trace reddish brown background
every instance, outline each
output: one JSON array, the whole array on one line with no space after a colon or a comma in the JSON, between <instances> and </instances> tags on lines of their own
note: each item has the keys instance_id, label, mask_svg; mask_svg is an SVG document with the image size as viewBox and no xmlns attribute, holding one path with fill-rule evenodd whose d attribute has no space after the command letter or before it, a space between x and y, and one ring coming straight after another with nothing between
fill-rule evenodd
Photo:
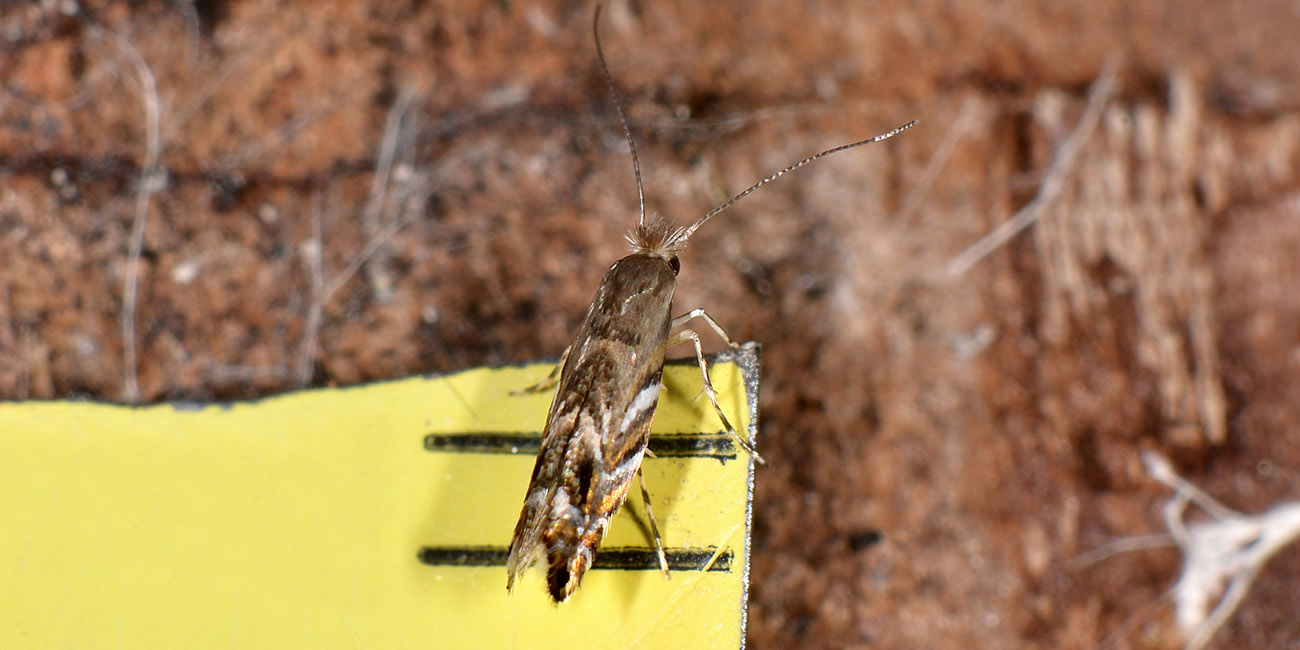
<instances>
[{"instance_id":1,"label":"reddish brown background","mask_svg":"<svg viewBox=\"0 0 1300 650\"><path fill-rule=\"evenodd\" d=\"M701 230L683 260L678 307L705 306L735 337L764 343L762 432L749 638L753 647L1177 648L1167 599L1148 609L1175 580L1181 558L1170 548L1123 554L1083 567L1076 558L1119 536L1158 532L1165 489L1145 477L1138 452L1157 449L1226 504L1252 513L1300 495L1300 160L1300 15L1292 1L1150 2L617 2L603 22L604 44L634 127L652 210L685 222L753 180L805 154L918 119L921 125L891 142L833 157L761 191ZM631 168L593 55L590 2L212 2L5 3L0 26L0 399L224 400L559 355L635 213ZM1293 648L1299 637L1300 549L1276 557L1214 647ZM147 96L132 51L156 78L160 156L143 237L136 307L139 393L129 391L121 326L132 229L147 159ZM963 274L944 274L953 256L1030 201L1049 177L1061 184L1036 225ZM1073 164L1054 174L1051 167L1110 58L1117 63L1114 90Z\"/></svg>"}]
</instances>

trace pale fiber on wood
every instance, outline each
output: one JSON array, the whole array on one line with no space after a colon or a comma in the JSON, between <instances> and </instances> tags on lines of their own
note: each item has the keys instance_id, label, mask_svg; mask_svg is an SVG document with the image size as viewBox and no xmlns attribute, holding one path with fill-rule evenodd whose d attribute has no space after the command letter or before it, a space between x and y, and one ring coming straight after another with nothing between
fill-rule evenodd
<instances>
[{"instance_id":1,"label":"pale fiber on wood","mask_svg":"<svg viewBox=\"0 0 1300 650\"><path fill-rule=\"evenodd\" d=\"M1201 650L1234 613L1262 569L1276 553L1300 539L1300 501L1283 502L1258 515L1248 515L1229 509L1199 488L1175 473L1170 462L1153 451L1142 454L1149 475L1176 491L1165 507L1166 524L1173 539L1185 556L1182 574L1173 591L1177 623L1187 638L1186 650ZM1212 521L1186 524L1185 515L1188 503L1195 503L1211 515Z\"/></svg>"},{"instance_id":2,"label":"pale fiber on wood","mask_svg":"<svg viewBox=\"0 0 1300 650\"><path fill-rule=\"evenodd\" d=\"M1184 428L1206 443L1222 444L1226 437L1226 409L1213 314L1212 268L1203 252L1208 235L1208 215L1198 207L1193 193L1198 184L1215 184L1202 167L1188 163L1199 158L1201 150L1216 148L1215 132L1204 124L1199 92L1186 77L1174 77L1168 116L1151 106L1111 107L1104 116L1101 137L1081 152L1075 170L1035 232L1035 241L1043 260L1046 286L1043 334L1048 341L1069 341L1071 317L1082 321L1111 318L1116 298L1130 298L1138 328L1136 350L1140 366L1156 375L1162 420L1180 443L1189 444ZM1034 114L1036 123L1052 138L1072 123L1067 103L1058 94L1049 93L1039 97ZM1104 263L1118 267L1115 277L1098 278L1095 270Z\"/></svg>"},{"instance_id":3,"label":"pale fiber on wood","mask_svg":"<svg viewBox=\"0 0 1300 650\"><path fill-rule=\"evenodd\" d=\"M124 371L123 399L130 404L140 399L136 342L136 312L141 258L151 199L157 188L158 164L161 151L161 107L156 78L147 61L127 38L92 25L89 32L96 38L109 40L127 60L138 77L140 100L145 119L145 154L139 180L132 224L123 290L121 321L123 341Z\"/></svg>"}]
</instances>

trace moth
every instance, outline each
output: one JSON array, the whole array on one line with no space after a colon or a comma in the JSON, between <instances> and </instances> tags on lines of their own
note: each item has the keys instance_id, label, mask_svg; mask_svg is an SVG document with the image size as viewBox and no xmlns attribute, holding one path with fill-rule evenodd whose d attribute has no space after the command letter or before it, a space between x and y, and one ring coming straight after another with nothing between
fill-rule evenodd
<instances>
[{"instance_id":1,"label":"moth","mask_svg":"<svg viewBox=\"0 0 1300 650\"><path fill-rule=\"evenodd\" d=\"M540 390L558 383L524 502L512 539L507 560L507 591L512 591L516 579L539 559L545 559L548 593L557 604L573 595L591 564L612 519L626 499L634 474L638 479L662 571L670 576L641 468L660 391L665 352L676 345L692 342L707 397L728 434L759 463L763 462L750 442L737 433L717 403L698 334L682 327L698 317L732 347L738 347L703 309L694 309L674 319L670 314L680 263L678 255L698 227L758 188L821 157L888 138L914 125L915 121L876 137L829 149L788 166L713 208L687 228L673 227L661 218L646 221L644 193L633 140L600 45L598 28L601 8L597 6L592 25L598 58L632 156L640 206L639 221L626 237L632 252L609 267L575 337L547 381L527 390Z\"/></svg>"}]
</instances>

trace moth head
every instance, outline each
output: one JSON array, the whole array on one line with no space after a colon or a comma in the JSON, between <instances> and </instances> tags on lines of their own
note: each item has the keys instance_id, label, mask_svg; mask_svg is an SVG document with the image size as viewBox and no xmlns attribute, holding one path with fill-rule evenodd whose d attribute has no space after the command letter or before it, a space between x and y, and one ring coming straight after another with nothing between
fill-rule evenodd
<instances>
[{"instance_id":1,"label":"moth head","mask_svg":"<svg viewBox=\"0 0 1300 650\"><path fill-rule=\"evenodd\" d=\"M631 247L633 253L662 258L672 267L675 275L681 266L677 255L686 243L685 231L679 227L674 227L660 217L656 216L648 223L638 223L625 237Z\"/></svg>"}]
</instances>

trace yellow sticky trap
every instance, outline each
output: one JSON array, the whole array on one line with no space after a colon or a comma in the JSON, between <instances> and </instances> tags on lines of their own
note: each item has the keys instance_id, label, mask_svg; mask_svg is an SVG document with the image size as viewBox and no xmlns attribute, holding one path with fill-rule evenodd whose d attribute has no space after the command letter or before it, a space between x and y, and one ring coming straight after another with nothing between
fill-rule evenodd
<instances>
[{"instance_id":1,"label":"yellow sticky trap","mask_svg":"<svg viewBox=\"0 0 1300 650\"><path fill-rule=\"evenodd\" d=\"M224 405L128 407L75 402L0 403L0 458L4 468L0 506L0 639L6 647L136 648L566 648L591 647L738 648L744 641L752 460L726 436L702 391L695 360L668 364L648 457L643 464L652 502L674 570L669 581L659 572L638 489L633 489L576 595L558 608L548 601L543 571L534 567L507 596L504 557L525 493L551 394L512 396L510 392L537 382L551 366L468 370L444 377L414 378L356 387L305 391L259 401ZM723 354L710 367L719 402L733 424L752 437L757 393L757 346Z\"/></svg>"}]
</instances>

